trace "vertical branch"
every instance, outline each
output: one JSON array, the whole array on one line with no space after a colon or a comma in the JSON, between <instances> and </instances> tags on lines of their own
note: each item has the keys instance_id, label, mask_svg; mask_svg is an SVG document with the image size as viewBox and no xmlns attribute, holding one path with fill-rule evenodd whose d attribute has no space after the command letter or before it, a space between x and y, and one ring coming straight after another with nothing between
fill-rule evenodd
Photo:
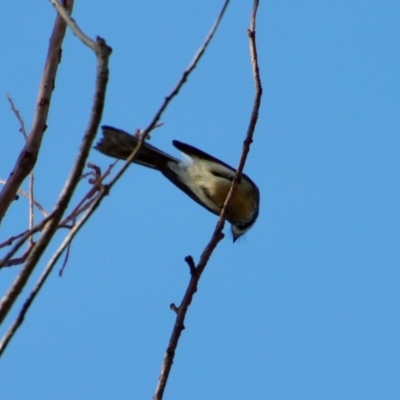
<instances>
[{"instance_id":1,"label":"vertical branch","mask_svg":"<svg viewBox=\"0 0 400 400\"><path fill-rule=\"evenodd\" d=\"M28 140L28 136L27 136L24 122L18 110L15 106L13 101L9 94L7 92L6 96L10 104L12 112L14 113L17 119L20 124L20 131L26 140Z\"/></svg>"},{"instance_id":2,"label":"vertical branch","mask_svg":"<svg viewBox=\"0 0 400 400\"><path fill-rule=\"evenodd\" d=\"M248 31L251 59L253 70L253 74L255 85L255 98L246 137L243 144L243 149L234 180L233 181L225 202L214 232L209 242L203 251L196 267L191 256L184 258L190 267L191 278L181 303L178 307L174 304L171 304L171 308L177 314L174 326L172 332L164 357L159 378L153 400L161 400L163 396L178 344L182 332L185 328L184 323L186 315L194 295L197 291L199 281L211 255L218 244L224 236L222 232L224 226L226 209L240 180L250 147L258 118L259 110L261 102L262 88L259 72L255 38L255 23L259 0L255 0L253 6L250 23L250 28Z\"/></svg>"},{"instance_id":3,"label":"vertical branch","mask_svg":"<svg viewBox=\"0 0 400 400\"><path fill-rule=\"evenodd\" d=\"M32 170L30 174L29 187L29 230L33 229L34 223L34 193L33 189L34 185L34 175ZM29 242L28 247L31 247L34 243L33 235L29 237Z\"/></svg>"},{"instance_id":4,"label":"vertical branch","mask_svg":"<svg viewBox=\"0 0 400 400\"><path fill-rule=\"evenodd\" d=\"M254 83L255 87L255 95L254 104L253 108L246 138L244 143L246 148L249 149L250 145L252 142L252 138L258 118L259 111L261 103L262 92L263 92L260 76L259 70L257 50L256 43L256 33L255 29L256 23L256 16L259 4L259 0L254 0L251 18L250 23L250 29L246 30L249 38L250 50L250 56L253 74Z\"/></svg>"},{"instance_id":5,"label":"vertical branch","mask_svg":"<svg viewBox=\"0 0 400 400\"><path fill-rule=\"evenodd\" d=\"M32 229L34 224L34 196L33 192L34 180L33 168L30 173L29 190L29 194L28 198L29 204L29 220L28 218L29 225L29 229ZM14 113L20 124L20 131L24 137L26 143L28 140L28 135L26 134L25 125L23 120L19 112L16 108L11 98L7 92L6 96L11 106L11 108ZM33 245L33 236L29 236L29 246Z\"/></svg>"}]
</instances>

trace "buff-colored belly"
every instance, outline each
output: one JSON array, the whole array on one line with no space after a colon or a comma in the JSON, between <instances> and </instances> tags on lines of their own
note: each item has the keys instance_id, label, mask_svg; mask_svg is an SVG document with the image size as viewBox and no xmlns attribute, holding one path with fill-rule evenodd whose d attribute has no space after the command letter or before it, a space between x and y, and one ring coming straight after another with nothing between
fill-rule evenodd
<instances>
[{"instance_id":1,"label":"buff-colored belly","mask_svg":"<svg viewBox=\"0 0 400 400\"><path fill-rule=\"evenodd\" d=\"M254 199L248 194L251 193L251 186L243 180L237 187L233 197L230 202L226 215L229 222L238 223L249 220L254 210L255 204ZM224 182L220 182L212 188L210 188L209 196L213 202L221 208L222 208L230 189L231 185L231 181L224 180Z\"/></svg>"}]
</instances>

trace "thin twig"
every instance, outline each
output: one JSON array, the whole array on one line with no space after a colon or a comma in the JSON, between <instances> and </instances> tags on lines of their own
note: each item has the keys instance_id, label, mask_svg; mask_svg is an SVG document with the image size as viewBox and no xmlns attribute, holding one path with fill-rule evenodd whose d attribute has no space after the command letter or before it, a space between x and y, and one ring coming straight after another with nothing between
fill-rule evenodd
<instances>
[{"instance_id":1,"label":"thin twig","mask_svg":"<svg viewBox=\"0 0 400 400\"><path fill-rule=\"evenodd\" d=\"M100 188L105 178L109 175L116 164L120 160L116 160L111 164L110 164L105 173L100 176L93 182L92 181L93 186L68 216L60 223L60 227L64 227L71 221L75 220L81 213L89 208L93 201L93 196L100 191ZM89 165L93 167L93 163Z\"/></svg>"},{"instance_id":2,"label":"thin twig","mask_svg":"<svg viewBox=\"0 0 400 400\"><path fill-rule=\"evenodd\" d=\"M17 235L10 237L6 240L4 242L0 243L0 248L3 248L9 246L16 240L20 238L26 234L26 233L30 231L29 229Z\"/></svg>"},{"instance_id":3,"label":"thin twig","mask_svg":"<svg viewBox=\"0 0 400 400\"><path fill-rule=\"evenodd\" d=\"M152 400L161 400L167 383L168 378L173 362L177 346L182 332L184 328L184 323L187 311L197 290L198 283L211 255L219 242L223 237L222 230L224 226L226 209L240 180L254 132L258 115L262 93L262 89L258 66L255 38L255 22L258 4L258 0L255 0L251 17L249 39L252 65L255 84L255 99L249 125L244 143L242 152L234 180L233 181L212 237L204 250L196 267L191 266L191 256L186 257L185 260L189 265L191 272L191 277L184 296L178 308L174 303L171 307L177 314L175 322L169 342L165 353L161 370L155 394Z\"/></svg>"},{"instance_id":4,"label":"thin twig","mask_svg":"<svg viewBox=\"0 0 400 400\"><path fill-rule=\"evenodd\" d=\"M96 42L91 39L86 35L84 33L79 27L73 18L70 17L71 12L70 12L61 4L60 4L58 0L49 0L53 5L59 14L70 28L74 35L78 37L85 45L91 49L96 52L96 46L97 48Z\"/></svg>"},{"instance_id":5,"label":"thin twig","mask_svg":"<svg viewBox=\"0 0 400 400\"><path fill-rule=\"evenodd\" d=\"M25 125L23 120L18 110L15 106L12 99L7 92L6 96L10 104L12 110L20 124L20 131L23 135L26 141L27 139L28 141L28 136L25 129Z\"/></svg>"},{"instance_id":6,"label":"thin twig","mask_svg":"<svg viewBox=\"0 0 400 400\"><path fill-rule=\"evenodd\" d=\"M49 214L40 203L34 200L33 203L43 215L45 217L47 217ZM18 189L17 193L21 195L29 200L30 194L21 189ZM0 184L5 184L6 182L7 181L1 180L0 179Z\"/></svg>"},{"instance_id":7,"label":"thin twig","mask_svg":"<svg viewBox=\"0 0 400 400\"><path fill-rule=\"evenodd\" d=\"M29 229L32 229L34 225L34 193L33 195L34 180L33 169L30 173L29 188L29 197L28 195L29 203ZM7 98L10 103L12 111L13 111L20 124L20 131L23 135L27 142L28 138L25 128L24 122L19 112L16 108L11 98L7 92ZM30 236L29 239L28 250L33 244L33 236Z\"/></svg>"},{"instance_id":8,"label":"thin twig","mask_svg":"<svg viewBox=\"0 0 400 400\"><path fill-rule=\"evenodd\" d=\"M11 259L6 262L1 266L3 267L10 267L14 266L19 265L25 262L27 258L31 251L33 244L33 241L31 245L28 245L28 247L24 253L19 257Z\"/></svg>"},{"instance_id":9,"label":"thin twig","mask_svg":"<svg viewBox=\"0 0 400 400\"><path fill-rule=\"evenodd\" d=\"M184 72L181 78L178 82L175 87L169 95L165 98L164 102L158 111L149 125L144 131L144 137L155 127L161 116L170 102L179 92L184 83L186 82L189 76L196 67L205 52L215 33L223 17L228 5L231 0L225 0L225 1L219 14L208 34L205 40L193 58L187 69Z\"/></svg>"},{"instance_id":10,"label":"thin twig","mask_svg":"<svg viewBox=\"0 0 400 400\"><path fill-rule=\"evenodd\" d=\"M68 262L69 258L70 252L72 241L70 241L67 246L66 248L65 257L62 266L59 271L59 276L61 277Z\"/></svg>"},{"instance_id":11,"label":"thin twig","mask_svg":"<svg viewBox=\"0 0 400 400\"><path fill-rule=\"evenodd\" d=\"M63 221L59 223L58 228L64 228L71 229L73 225L67 225L69 221L74 221L83 212L90 208L95 199L93 198L94 194L98 192L102 181L108 176L118 160L115 160L107 169L104 174L100 175L94 182L91 182L93 186L71 213ZM41 224L39 229L33 230L33 228L25 231L15 236L9 238L0 244L0 248L10 246L14 241L23 237L33 237L33 233L42 229L45 224ZM7 257L7 261L1 260L0 268L18 265L23 263L26 259L32 247L33 246L28 246L28 250L22 256L12 259ZM92 168L99 171L95 173L101 173L98 167L92 164L87 164ZM22 194L27 197L29 196L24 192ZM89 173L93 175L93 171ZM44 216L48 216L47 212ZM87 174L82 175L86 176Z\"/></svg>"},{"instance_id":12,"label":"thin twig","mask_svg":"<svg viewBox=\"0 0 400 400\"><path fill-rule=\"evenodd\" d=\"M29 229L32 229L34 225L34 178L33 169L30 174L29 187ZM32 234L29 238L28 248L29 248L34 245L33 244L34 239Z\"/></svg>"},{"instance_id":13,"label":"thin twig","mask_svg":"<svg viewBox=\"0 0 400 400\"><path fill-rule=\"evenodd\" d=\"M54 214L50 214L45 218L33 228L30 231L29 229L16 237L20 239L14 245L13 247L7 254L4 259L0 259L0 269L5 266L14 255L26 241L32 235L37 232L41 231L46 224L50 221ZM1 311L1 302L0 304L0 313ZM9 238L12 239L14 238Z\"/></svg>"}]
</instances>

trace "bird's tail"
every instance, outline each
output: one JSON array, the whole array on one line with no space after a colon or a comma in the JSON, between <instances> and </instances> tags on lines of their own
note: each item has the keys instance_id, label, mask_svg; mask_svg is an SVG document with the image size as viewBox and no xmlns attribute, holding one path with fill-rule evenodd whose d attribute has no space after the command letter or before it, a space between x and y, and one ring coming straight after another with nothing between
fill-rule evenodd
<instances>
[{"instance_id":1,"label":"bird's tail","mask_svg":"<svg viewBox=\"0 0 400 400\"><path fill-rule=\"evenodd\" d=\"M103 136L100 141L96 144L95 149L106 155L120 159L126 159L137 145L140 139L121 130L108 126L102 126ZM168 162L177 162L178 160L154 147L146 142L144 142L139 152L133 162L144 166L163 171Z\"/></svg>"}]
</instances>

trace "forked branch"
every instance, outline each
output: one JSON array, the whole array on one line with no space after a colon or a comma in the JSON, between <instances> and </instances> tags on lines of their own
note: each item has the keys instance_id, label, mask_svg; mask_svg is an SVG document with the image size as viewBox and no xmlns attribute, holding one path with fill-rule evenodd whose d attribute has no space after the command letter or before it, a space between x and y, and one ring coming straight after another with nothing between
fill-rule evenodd
<instances>
[{"instance_id":1,"label":"forked branch","mask_svg":"<svg viewBox=\"0 0 400 400\"><path fill-rule=\"evenodd\" d=\"M56 0L50 0L60 14L76 35L84 43L96 52L98 63L98 71L95 97L90 121L77 160L55 208L47 219L32 230L36 232L42 229L42 235L28 256L24 267L10 289L0 303L0 324L4 319L18 295L20 293L38 260L58 226L81 174L87 156L98 127L103 106L108 73L108 60L111 50L102 39L98 38L97 41L93 41L84 35L75 22ZM113 186L126 170L138 152L149 132L157 127L162 114L173 99L179 92L198 63L211 40L227 7L229 0L225 0L222 10L205 41L176 85L164 101L147 128L143 130L139 143L108 185L102 185L97 195L84 215L71 229L59 247L48 262L35 286L26 300L13 324L5 334L0 342L0 356L22 322L33 301L48 277L54 266L62 254L68 247L75 236L88 219L97 208ZM29 232L18 240L11 252L7 256L6 261L12 257L31 233Z\"/></svg>"},{"instance_id":2,"label":"forked branch","mask_svg":"<svg viewBox=\"0 0 400 400\"><path fill-rule=\"evenodd\" d=\"M43 227L40 237L33 247L22 269L0 302L0 324L1 324L24 287L55 232L79 181L99 125L104 105L106 88L108 80L108 60L112 50L101 37L92 42L97 58L97 72L95 92L90 119L75 162L71 172L54 209L46 221L41 223L39 228L33 228L39 230ZM48 60L55 58L58 65L62 39L67 25L63 17L57 14L49 49ZM39 139L28 141L28 145L32 145L37 154L38 148L44 129L43 114L38 123ZM68 18L72 8L73 0L63 0L63 4L67 10L66 14ZM48 97L41 97L40 105L48 110ZM1 202L0 195L0 220L7 208ZM14 250L18 248L30 234L21 238L14 247ZM43 75L47 78L47 64ZM0 353L4 350L6 343L3 343ZM20 184L18 180L18 187L14 188L14 195ZM53 88L52 80L48 83ZM54 45L53 41L57 41L57 45Z\"/></svg>"}]
</instances>

